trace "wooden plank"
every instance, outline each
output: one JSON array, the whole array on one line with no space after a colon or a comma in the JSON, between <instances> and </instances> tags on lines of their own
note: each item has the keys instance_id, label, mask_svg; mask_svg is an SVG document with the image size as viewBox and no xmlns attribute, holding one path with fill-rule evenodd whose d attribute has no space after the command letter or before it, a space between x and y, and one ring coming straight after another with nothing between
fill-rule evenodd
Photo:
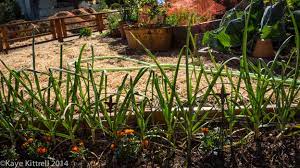
<instances>
[{"instance_id":1,"label":"wooden plank","mask_svg":"<svg viewBox=\"0 0 300 168\"><path fill-rule=\"evenodd\" d=\"M61 25L60 19L56 19L55 22L56 31L58 40L59 42L63 42L63 37Z\"/></svg>"},{"instance_id":2,"label":"wooden plank","mask_svg":"<svg viewBox=\"0 0 300 168\"><path fill-rule=\"evenodd\" d=\"M83 23L88 22L94 22L97 20L95 19L88 19L90 20L86 20L75 22L70 22L64 24L66 25L71 25Z\"/></svg>"},{"instance_id":3,"label":"wooden plank","mask_svg":"<svg viewBox=\"0 0 300 168\"><path fill-rule=\"evenodd\" d=\"M52 34L52 39L55 40L57 39L56 35L55 22L56 21L52 20L50 22L50 30Z\"/></svg>"},{"instance_id":4,"label":"wooden plank","mask_svg":"<svg viewBox=\"0 0 300 168\"><path fill-rule=\"evenodd\" d=\"M29 28L31 29L26 29L14 31L8 31L8 34L17 34L25 32L30 32L31 35L33 31L37 31L37 29L33 28ZM44 32L44 33L48 33L52 31L46 31L48 32Z\"/></svg>"},{"instance_id":5,"label":"wooden plank","mask_svg":"<svg viewBox=\"0 0 300 168\"><path fill-rule=\"evenodd\" d=\"M44 19L42 20L30 21L26 21L17 23L13 23L9 24L0 25L0 27L11 27L20 25L29 24L36 24L40 22L48 22L52 20L55 20L53 19Z\"/></svg>"},{"instance_id":6,"label":"wooden plank","mask_svg":"<svg viewBox=\"0 0 300 168\"><path fill-rule=\"evenodd\" d=\"M32 46L32 45L31 41L30 43L18 46L14 46L9 49L17 49L25 47ZM50 39L48 40L37 42L34 43L36 44L42 44L48 42L54 41L54 39Z\"/></svg>"},{"instance_id":7,"label":"wooden plank","mask_svg":"<svg viewBox=\"0 0 300 168\"><path fill-rule=\"evenodd\" d=\"M61 18L60 20L61 24L62 32L64 38L68 37L67 36L67 32L66 25L64 18Z\"/></svg>"},{"instance_id":8,"label":"wooden plank","mask_svg":"<svg viewBox=\"0 0 300 168\"><path fill-rule=\"evenodd\" d=\"M10 39L7 41L11 42L15 42L27 40L33 38L33 36L24 36L26 37L22 37ZM49 35L53 34L51 33L43 33L41 34L36 34L35 37L36 38Z\"/></svg>"},{"instance_id":9,"label":"wooden plank","mask_svg":"<svg viewBox=\"0 0 300 168\"><path fill-rule=\"evenodd\" d=\"M91 26L87 26L75 28L71 29L67 29L67 31L72 31L79 30L83 28L98 28L98 26L96 25L89 25Z\"/></svg>"},{"instance_id":10,"label":"wooden plank","mask_svg":"<svg viewBox=\"0 0 300 168\"><path fill-rule=\"evenodd\" d=\"M14 31L9 31L8 34L16 34L26 32L31 32L35 30L34 28L29 28L31 29L26 29Z\"/></svg>"},{"instance_id":11,"label":"wooden plank","mask_svg":"<svg viewBox=\"0 0 300 168\"><path fill-rule=\"evenodd\" d=\"M35 24L41 22L45 22L62 18L66 19L69 18L73 18L78 17L80 16L71 16L67 17L63 17L51 18L39 20L33 21L27 21L19 23L12 23L8 24L0 25L0 27L13 26L27 24L31 24L29 23ZM105 12L101 12L90 14L81 15L80 17L88 16L95 15L95 16L98 15L105 15L111 13L117 13L121 11L115 10L113 11Z\"/></svg>"},{"instance_id":12,"label":"wooden plank","mask_svg":"<svg viewBox=\"0 0 300 168\"><path fill-rule=\"evenodd\" d=\"M15 23L0 25L0 29L2 29L2 40L0 36L0 50L5 50L7 53L10 48L9 42L13 42L28 39L33 37L31 36L21 37L10 39L9 38L9 34L15 34L16 32L17 36L20 32L29 32L33 30L32 28L14 31L8 31L8 27L19 26L17 25L36 24L42 22L50 22L50 31L46 33L36 35L36 37L44 36L47 35L52 34L52 40L58 40L59 42L63 42L64 38L70 37L67 33L67 25L84 23L85 22L92 22L97 24L95 25L85 26L81 27L89 27L96 28L97 31L101 32L105 29L104 20L107 16L105 16L109 13L113 13L118 12L120 11L111 11L109 12L101 12L97 13L78 16L62 17L32 21L28 21L17 23ZM85 16L95 16L95 19L91 19L78 22L74 22L70 23L65 22L65 19L70 18L82 17Z\"/></svg>"}]
</instances>

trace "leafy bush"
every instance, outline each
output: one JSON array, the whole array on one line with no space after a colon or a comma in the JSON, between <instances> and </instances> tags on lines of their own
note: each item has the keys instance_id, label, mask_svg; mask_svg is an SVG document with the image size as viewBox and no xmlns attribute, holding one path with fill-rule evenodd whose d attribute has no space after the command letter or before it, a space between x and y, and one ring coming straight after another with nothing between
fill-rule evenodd
<instances>
[{"instance_id":1,"label":"leafy bush","mask_svg":"<svg viewBox=\"0 0 300 168\"><path fill-rule=\"evenodd\" d=\"M79 33L80 35L78 36L83 37L88 37L92 35L92 29L90 28L82 28L82 30L81 28Z\"/></svg>"},{"instance_id":2,"label":"leafy bush","mask_svg":"<svg viewBox=\"0 0 300 168\"><path fill-rule=\"evenodd\" d=\"M121 12L122 16L122 20L126 22L137 22L138 18L139 9L141 5L141 1L137 0L124 0L124 3L123 8Z\"/></svg>"},{"instance_id":3,"label":"leafy bush","mask_svg":"<svg viewBox=\"0 0 300 168\"><path fill-rule=\"evenodd\" d=\"M1 0L0 3L0 24L3 24L13 20L17 19L21 17L21 12L20 8L15 0Z\"/></svg>"},{"instance_id":4,"label":"leafy bush","mask_svg":"<svg viewBox=\"0 0 300 168\"><path fill-rule=\"evenodd\" d=\"M243 9L234 8L226 13L223 18L218 29L208 32L206 32L203 38L203 41L204 45L207 45L211 47L220 51L225 51L232 47L237 47L241 46L242 42L245 23L245 18L246 16ZM264 5L262 0L254 0L253 4L251 4L252 9L249 24L248 34L252 34L252 35L259 30L258 26L263 15L264 9ZM249 12L249 10L250 5L245 9L248 9L247 12Z\"/></svg>"},{"instance_id":5,"label":"leafy bush","mask_svg":"<svg viewBox=\"0 0 300 168\"><path fill-rule=\"evenodd\" d=\"M121 19L121 17L119 13L113 13L109 15L108 18L108 25L109 29L111 32L117 29L118 29Z\"/></svg>"},{"instance_id":6,"label":"leafy bush","mask_svg":"<svg viewBox=\"0 0 300 168\"><path fill-rule=\"evenodd\" d=\"M272 5L265 6L263 0L254 0L253 4L249 4L249 6L244 9L242 7L241 9L235 8L227 12L224 16L221 23L219 28L215 30L205 33L203 40L203 44L211 47L220 51L226 51L233 47L241 47L242 41L243 32L245 31L245 23L247 15L250 15L249 26L247 30L249 37L248 41L254 40L259 37L262 39L270 39L274 42L279 41L283 41L289 33L287 31L291 29L292 25L288 15L289 15L286 7L288 6L285 1L279 1ZM296 20L300 20L300 12L297 14L297 6L293 6L295 16ZM294 2L290 1L290 4L295 4ZM251 7L251 14L249 11ZM290 28L287 26L290 25Z\"/></svg>"}]
</instances>

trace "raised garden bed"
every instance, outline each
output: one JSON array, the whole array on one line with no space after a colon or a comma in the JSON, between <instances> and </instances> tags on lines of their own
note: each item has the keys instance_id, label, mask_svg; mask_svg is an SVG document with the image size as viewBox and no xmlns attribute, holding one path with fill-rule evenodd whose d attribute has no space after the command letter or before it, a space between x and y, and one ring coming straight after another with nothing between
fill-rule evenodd
<instances>
[{"instance_id":1,"label":"raised garden bed","mask_svg":"<svg viewBox=\"0 0 300 168\"><path fill-rule=\"evenodd\" d=\"M182 47L185 43L187 36L188 29L188 25L179 25L181 26L177 26L173 27L172 38L172 45L177 48L178 47ZM191 31L192 35L198 35L200 38L197 40L201 41L201 36L207 31L213 30L213 29L217 28L221 20L217 19L219 20L214 20L201 23L197 24L191 25Z\"/></svg>"},{"instance_id":2,"label":"raised garden bed","mask_svg":"<svg viewBox=\"0 0 300 168\"><path fill-rule=\"evenodd\" d=\"M172 28L170 27L162 27L155 25L147 27L127 27L125 28L126 40L127 38L129 48L134 49L140 50L144 50L143 46L140 45L137 41L137 39L147 48L154 51L165 51L171 49L172 39Z\"/></svg>"}]
</instances>

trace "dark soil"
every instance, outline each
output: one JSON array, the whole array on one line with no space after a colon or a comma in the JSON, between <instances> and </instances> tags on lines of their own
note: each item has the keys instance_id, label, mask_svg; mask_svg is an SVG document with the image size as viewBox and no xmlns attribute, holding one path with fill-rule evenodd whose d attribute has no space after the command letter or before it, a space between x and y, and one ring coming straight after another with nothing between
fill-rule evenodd
<instances>
[{"instance_id":1,"label":"dark soil","mask_svg":"<svg viewBox=\"0 0 300 168\"><path fill-rule=\"evenodd\" d=\"M299 167L300 155L299 151L300 149L300 137L299 135L292 137L286 136L280 139L277 139L276 136L278 132L273 131L269 132L270 131L262 133L260 140L255 141L253 140L245 144L238 146L232 148L224 151L224 158L213 154L202 156L195 152L194 159L194 167L241 167L245 168L252 167L271 167L269 168L278 167L282 168L285 167Z\"/></svg>"},{"instance_id":2,"label":"dark soil","mask_svg":"<svg viewBox=\"0 0 300 168\"><path fill-rule=\"evenodd\" d=\"M55 158L57 160L68 161L68 167L114 167L118 168L145 167L185 167L186 163L185 154L185 145L178 142L176 151L167 143L162 141L162 139L151 139L148 147L141 150L136 159L120 160L116 159L115 153L110 147L113 142L100 132L96 133L96 139L93 145L91 138L85 136L91 132L83 128L77 136L79 139L83 139L86 151L84 155L77 157L72 157L70 151L72 144L68 141L62 141L62 139L57 139L58 142L56 146L50 146L50 157L45 158L41 157L30 156L21 148L22 140L19 138L17 145L17 152L19 155L19 160L37 160L41 161L47 159ZM192 167L202 168L210 167L214 168L225 167L240 167L244 168L257 167L276 167L280 168L291 167L299 167L300 155L300 135L295 135L291 136L285 135L280 138L275 137L280 133L271 129L266 131L263 131L258 140L254 141L253 137L248 139L248 142L242 143L231 148L228 146L223 150L216 150L208 152L205 152L200 149L198 141L193 142L192 159ZM1 147L3 149L8 148L2 144ZM8 159L2 156L0 160ZM37 136L36 138L42 138Z\"/></svg>"}]
</instances>

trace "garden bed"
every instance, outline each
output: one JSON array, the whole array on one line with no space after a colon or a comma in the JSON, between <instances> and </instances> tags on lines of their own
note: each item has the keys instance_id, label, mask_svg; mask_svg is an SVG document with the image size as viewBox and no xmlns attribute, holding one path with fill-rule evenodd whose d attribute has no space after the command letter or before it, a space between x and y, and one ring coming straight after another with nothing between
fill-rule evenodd
<instances>
[{"instance_id":1,"label":"garden bed","mask_svg":"<svg viewBox=\"0 0 300 168\"><path fill-rule=\"evenodd\" d=\"M209 68L202 58L186 63L184 58L177 68L178 57L173 56L163 57L158 56L151 58L143 54L124 57L119 54L120 50L112 50L113 47L125 47L118 42L92 37L89 44L97 44L94 49L95 56L89 46L79 56L79 48L88 39L82 39L66 42L60 58L58 43L47 46L37 45L35 58L30 53L30 49L18 51L10 55L1 55L7 66L20 71L10 71L1 64L0 96L1 104L0 108L1 140L0 147L4 149L0 154L1 159L13 158L19 160L61 160L65 166L116 167L185 167L188 163L190 167L296 167L299 154L299 126L297 118L299 114L299 93L288 90L292 87L296 88L300 85L296 79L277 80L276 75L269 77L261 71L244 72L242 68L240 73L212 60ZM289 92L293 99L282 99L282 92ZM31 69L32 59L36 61L36 71ZM155 58L162 64L155 65ZM26 51L26 57L18 57ZM73 46L78 46L75 52Z\"/></svg>"},{"instance_id":2,"label":"garden bed","mask_svg":"<svg viewBox=\"0 0 300 168\"><path fill-rule=\"evenodd\" d=\"M85 150L84 155L77 156L76 152L72 152L72 148L73 144L60 138L56 138L55 142L61 142L54 146L54 139L50 139L40 134L36 134L35 141L42 143L46 141L53 150L51 152L51 158L43 157L38 159L29 155L25 149L20 147L25 142L19 138L17 150L21 157L20 162L30 160L45 162L47 159L51 166L55 161L59 161L57 166L79 167L83 166L96 167L155 167L165 166L172 167L182 167L185 163L185 149L178 147L174 152L168 143L156 138L151 138L146 146L142 147L142 153L137 160L125 160L117 161L114 149L111 148L112 140L103 135L101 131L96 131L96 139L94 143L90 139L89 129L82 127L76 136L78 137L77 143L81 150ZM231 146L227 144L224 147L224 154L217 150L213 152L204 152L199 142L203 135L202 131L198 133L195 139L192 154L192 167L233 167L296 167L299 165L300 135L277 137L279 131L268 128L262 128L261 140L255 141L252 136L247 137L244 141ZM245 131L241 131L233 136L233 140L245 137ZM184 145L184 141L177 141L178 146ZM3 142L0 148L9 149ZM183 135L177 134L178 139ZM6 150L2 150L1 154L5 153ZM214 132L213 128L210 132Z\"/></svg>"}]
</instances>

